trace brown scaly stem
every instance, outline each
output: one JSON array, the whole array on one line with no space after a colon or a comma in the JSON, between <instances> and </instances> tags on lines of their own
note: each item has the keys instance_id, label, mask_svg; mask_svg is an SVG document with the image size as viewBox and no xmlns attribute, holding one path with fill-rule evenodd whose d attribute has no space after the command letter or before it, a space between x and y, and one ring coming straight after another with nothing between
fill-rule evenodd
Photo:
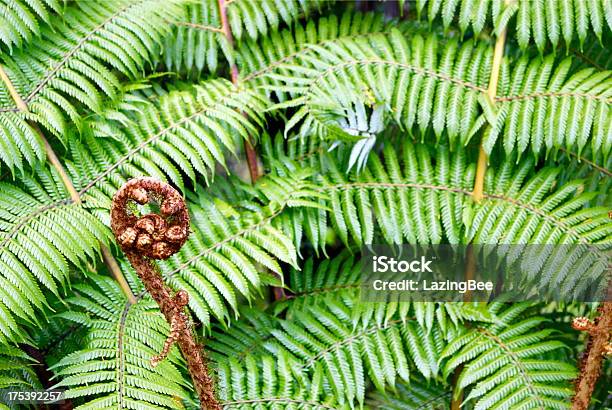
<instances>
[{"instance_id":1,"label":"brown scaly stem","mask_svg":"<svg viewBox=\"0 0 612 410\"><path fill-rule=\"evenodd\" d=\"M47 158L56 171L74 203L78 204L82 203L80 196L53 149L40 128L36 123L29 121L29 123L39 136L43 142ZM136 299L111 252L104 244L100 243L100 248L103 259L111 274L119 284L122 290L128 299L132 304L136 303ZM20 96L2 65L0 65L0 79L6 86L17 107L21 112L30 113L29 109L26 103Z\"/></svg>"},{"instance_id":2,"label":"brown scaly stem","mask_svg":"<svg viewBox=\"0 0 612 410\"><path fill-rule=\"evenodd\" d=\"M244 139L244 148L250 177L252 183L255 183L261 175L259 170L257 154L250 139ZM227 8L228 2L224 0L218 0L218 6L221 18L221 30L225 37L232 51L234 48L234 40L227 16ZM234 62L230 67L231 80L234 85L238 85L239 81L239 77L237 65Z\"/></svg>"},{"instance_id":3,"label":"brown scaly stem","mask_svg":"<svg viewBox=\"0 0 612 410\"><path fill-rule=\"evenodd\" d=\"M612 331L612 302L603 302L601 306L598 308L599 316L593 321L583 317L578 317L573 320L572 327L577 330L588 332L588 341L580 366L580 373L575 382L575 394L572 401L572 410L587 410L596 384L601 372L603 359L612 352L610 342L610 338Z\"/></svg>"},{"instance_id":4,"label":"brown scaly stem","mask_svg":"<svg viewBox=\"0 0 612 410\"><path fill-rule=\"evenodd\" d=\"M199 398L202 409L221 410L214 394L213 385L201 347L195 341L184 307L188 304L189 296L186 291L180 290L174 295L169 287L164 282L152 259L167 259L182 247L189 235L189 216L185 202L178 192L169 185L153 178L142 177L129 180L113 197L111 212L111 226L119 244L148 291L159 306L160 310L171 327L170 334L160 354L151 359L151 365L155 366L167 356L172 344L176 342L187 362L187 366ZM158 204L161 214L150 213L139 217L130 211L129 204L134 203L144 205L151 202Z\"/></svg>"}]
</instances>

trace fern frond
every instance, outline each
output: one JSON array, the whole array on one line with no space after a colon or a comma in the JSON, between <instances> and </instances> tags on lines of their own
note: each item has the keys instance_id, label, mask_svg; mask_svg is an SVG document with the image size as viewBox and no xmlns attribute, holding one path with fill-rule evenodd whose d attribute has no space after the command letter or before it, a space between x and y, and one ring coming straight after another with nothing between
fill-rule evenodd
<instances>
[{"instance_id":1,"label":"fern frond","mask_svg":"<svg viewBox=\"0 0 612 410\"><path fill-rule=\"evenodd\" d=\"M49 23L54 14L61 14L62 8L60 1L56 0L2 0L0 3L0 43L4 43L12 54L13 46L19 47L32 40L32 38L40 34L40 22Z\"/></svg>"},{"instance_id":2,"label":"fern frond","mask_svg":"<svg viewBox=\"0 0 612 410\"><path fill-rule=\"evenodd\" d=\"M278 29L281 22L287 25L289 25L300 17L319 12L334 1L327 0L299 1L262 0L257 3L253 3L247 0L234 0L227 3L227 15L233 35L236 39L250 38L255 39Z\"/></svg>"},{"instance_id":3,"label":"fern frond","mask_svg":"<svg viewBox=\"0 0 612 410\"><path fill-rule=\"evenodd\" d=\"M407 317L409 304L365 304L360 300L359 293L345 286L344 272L351 271L347 276L352 277L360 273L360 267L345 255L320 263L313 276L312 259L306 262L303 273L293 273L291 279L293 295L289 300L276 303L272 309L277 316L282 312L285 320L259 313L250 313L244 316L246 320L236 323L230 330L213 333L213 339L209 345L217 362L222 363L233 360L243 361L249 354L259 356L267 354L284 355L291 360L294 371L312 376L319 373L329 390L329 395L336 397L339 403L353 406L355 401L363 405L369 379L380 392L392 389L400 379L408 382L413 366L428 379L435 378L439 375L437 361L441 346L434 341L445 337L432 319L428 331Z\"/></svg>"},{"instance_id":4,"label":"fern frond","mask_svg":"<svg viewBox=\"0 0 612 410\"><path fill-rule=\"evenodd\" d=\"M377 116L392 120L401 128L412 132L414 126L423 134L431 125L438 138L445 129L452 143L458 139L465 144L484 123L480 107L479 96L486 92L492 50L486 43L469 41L459 47L455 40L439 48L437 36L414 36L410 44L399 30L393 28L389 34L374 34L365 36L340 38L310 49L298 59L288 60L264 76L280 82L280 90L291 92L294 99L277 105L272 108L299 107L286 125L286 131L300 124L299 135L315 134L322 138L334 135L333 129L338 129L351 136L364 129L373 128L374 112L369 118L357 104L368 107L375 112L377 107L383 110ZM308 60L313 68L301 66L299 59ZM355 109L346 108L354 103Z\"/></svg>"},{"instance_id":5,"label":"fern frond","mask_svg":"<svg viewBox=\"0 0 612 410\"><path fill-rule=\"evenodd\" d=\"M161 351L169 332L169 327L153 301L148 298L142 299L133 306L126 300L119 287L111 278L91 274L91 284L80 283L74 286L79 295L66 300L74 308L58 315L63 318L83 324L90 329L85 339L83 349L68 354L52 367L60 379L54 388L68 388L65 397L85 401L76 408L82 409L117 408L182 408L187 404L192 404L191 385L182 374L184 363L176 347L172 348L167 358L155 367L151 366L150 359Z\"/></svg>"},{"instance_id":6,"label":"fern frond","mask_svg":"<svg viewBox=\"0 0 612 410\"><path fill-rule=\"evenodd\" d=\"M363 280L362 264L359 254L353 255L344 252L334 258L317 261L310 259L305 261L300 271L291 269L288 284L289 299L277 301L270 309L270 314L253 309L240 309L241 319L233 323L230 329L218 327L212 332L212 339L207 345L213 359L220 361L227 357L236 357L242 359L246 354L261 355L267 350L276 351L276 347L270 347L278 329L284 327L277 317L287 317L293 320L313 308L325 310L331 308L331 312L335 314L338 302L351 308L348 317L343 313L339 315L352 330L365 329L373 325L381 328L396 327L401 331L405 331L410 344L409 348L419 362L419 368L429 377L432 373L438 373L436 364L429 365L427 360L428 350L419 350L423 342L418 339L424 337L427 343L432 342L429 338L432 331L446 340L454 338L464 322L493 322L494 317L484 303L459 303L453 304L414 302L364 303L360 293ZM410 321L416 323L416 327L406 324Z\"/></svg>"},{"instance_id":7,"label":"fern frond","mask_svg":"<svg viewBox=\"0 0 612 410\"><path fill-rule=\"evenodd\" d=\"M187 18L179 21L172 21L175 25L171 35L167 36L164 42L164 55L163 60L166 68L199 79L204 69L212 73L216 72L219 62L219 54L223 54L226 60L231 63L237 62L242 66L244 57L250 55L250 49L256 53L261 51L253 49L256 45L255 40L261 37L265 43L269 45L268 33L275 39L280 35L278 31L281 25L290 25L295 21L310 14L320 12L334 1L318 0L305 2L270 0L259 1L256 5L246 0L235 0L223 2L233 38L239 41L237 52L233 52L231 47L228 43L222 28L218 1L202 0L198 2L188 3L185 14ZM283 47L278 42L275 47ZM290 43L284 46L290 48Z\"/></svg>"},{"instance_id":8,"label":"fern frond","mask_svg":"<svg viewBox=\"0 0 612 410\"><path fill-rule=\"evenodd\" d=\"M419 326L429 332L434 326L438 326L446 338L453 335L459 325L467 321L492 322L494 318L483 303L441 303L390 301L383 303L364 303L361 294L365 273L363 266L362 255L358 253L351 255L346 251L330 259L321 260L317 263L312 259L307 259L303 264L300 271L293 269L289 272L288 287L292 297L288 300L276 302L274 308L276 316L281 312L291 316L294 311L304 310L309 306L324 306L334 300L341 300L352 306L351 321L353 326L365 326L369 323L374 323L380 326L386 325L390 320L399 319L404 323L415 319Z\"/></svg>"},{"instance_id":9,"label":"fern frond","mask_svg":"<svg viewBox=\"0 0 612 410\"><path fill-rule=\"evenodd\" d=\"M6 389L10 387L21 390L34 389L41 389L41 384L32 366L37 363L22 350L13 346L3 345L0 351L0 389Z\"/></svg>"},{"instance_id":10,"label":"fern frond","mask_svg":"<svg viewBox=\"0 0 612 410\"><path fill-rule=\"evenodd\" d=\"M536 155L543 151L548 155L552 151L561 148L581 154L588 143L594 153L601 152L606 160L612 148L612 109L612 71L598 71L592 68L585 68L569 76L571 62L569 58L556 63L552 55L541 59L529 60L523 57L512 67L508 84L497 99L499 107L491 126L483 136L483 146L490 154L497 139L503 139L503 145L507 154L516 151L521 155L529 146Z\"/></svg>"},{"instance_id":11,"label":"fern frond","mask_svg":"<svg viewBox=\"0 0 612 410\"><path fill-rule=\"evenodd\" d=\"M0 109L0 164L4 164L14 175L14 170L24 171L24 165L28 164L33 166L45 158L44 143L40 137L27 121L25 115L11 109L4 110ZM0 83L0 94L2 91L2 86Z\"/></svg>"},{"instance_id":12,"label":"fern frond","mask_svg":"<svg viewBox=\"0 0 612 410\"><path fill-rule=\"evenodd\" d=\"M41 161L45 158L44 144L41 138L28 123L26 114L20 111L15 104L4 81L0 81L0 165L5 165L14 174L15 169L23 172L25 164L33 165ZM13 72L9 69L2 67L5 72L9 77L13 77Z\"/></svg>"},{"instance_id":13,"label":"fern frond","mask_svg":"<svg viewBox=\"0 0 612 410\"><path fill-rule=\"evenodd\" d=\"M309 52L318 46L322 46L339 38L356 38L376 33L388 33L394 25L392 22L385 23L382 14L370 13L345 12L339 17L333 14L320 17L317 21L311 20L304 24L296 23L293 28L280 31L272 31L269 36L263 37L257 41L249 40L241 42L237 49L237 63L245 82L251 82L258 86L268 85L268 93L273 93L282 101L287 100L287 92L273 87L282 85L281 81L269 77L264 74L273 71L279 66L288 61L295 61L296 64L306 68L315 68L314 61L308 58ZM403 29L402 24L394 26Z\"/></svg>"},{"instance_id":14,"label":"fern frond","mask_svg":"<svg viewBox=\"0 0 612 410\"><path fill-rule=\"evenodd\" d=\"M612 227L606 207L587 206L597 194L583 191L585 182L578 180L569 181L562 185L556 185L559 168L546 167L531 176L527 173L534 167L531 160L522 161L516 166L510 157L496 169L490 168L486 177L484 201L476 205L470 200L474 164L467 164L466 157L457 150L450 159L447 149L439 147L434 163L425 147L404 145L404 154L400 161L389 145L385 147L383 161L376 155L371 156L369 166L360 175L346 176L331 165L327 175L322 178L322 189L331 198L328 207L332 209L325 217L330 220L334 230L345 244L367 245L375 243L375 236L390 244L415 243L439 243L443 240L456 244L519 244L507 250L506 257L513 262L522 254L521 267L526 277L536 280L541 292L566 295L581 295L585 282L598 283L606 274L605 250L609 245Z\"/></svg>"},{"instance_id":15,"label":"fern frond","mask_svg":"<svg viewBox=\"0 0 612 410\"><path fill-rule=\"evenodd\" d=\"M573 39L578 38L582 47L590 31L601 41L603 33L609 33L612 28L612 22L610 5L607 0L580 1L530 0L519 0L508 2L496 0L484 0L480 1L466 0L445 1L443 7L441 1L435 0L421 0L416 2L419 13L425 12L430 23L440 17L446 30L453 24L457 24L463 34L470 28L478 35L488 22L498 34L505 29L511 19L516 15L515 29L513 33L521 47L525 48L533 41L541 52L549 42L555 49L562 38L568 48Z\"/></svg>"},{"instance_id":16,"label":"fern frond","mask_svg":"<svg viewBox=\"0 0 612 410\"><path fill-rule=\"evenodd\" d=\"M530 304L522 303L497 313L498 321L492 325L468 331L449 343L440 357L449 359L444 368L444 374L448 375L461 364L464 365L456 384L459 390L474 386L464 401L475 401L474 408L479 410L494 407L506 408L511 407L530 409L541 408L567 408L567 402L572 393L569 382L576 374L575 367L566 362L547 358L546 355L565 347L563 343L552 338L553 330L540 328L545 319L535 316L523 319L519 316Z\"/></svg>"},{"instance_id":17,"label":"fern frond","mask_svg":"<svg viewBox=\"0 0 612 410\"><path fill-rule=\"evenodd\" d=\"M238 89L228 81L219 79L205 82L181 91L174 91L160 97L156 103L129 105L136 96L128 94L117 108L104 113L102 117L88 124L97 138L84 137L85 145L72 137L73 162L69 167L80 193L95 196L101 200L111 197L121 184L131 177L146 175L154 176L163 180L170 180L180 188L184 187L183 174L195 184L199 176L204 176L204 181L209 183L214 176L215 167L219 164L226 169L226 152L234 154L238 143L249 135L257 135L257 131L263 124L262 112L265 106L265 98L249 89ZM130 110L121 110L127 103ZM112 123L107 118L116 119ZM109 135L115 138L103 138Z\"/></svg>"},{"instance_id":18,"label":"fern frond","mask_svg":"<svg viewBox=\"0 0 612 410\"><path fill-rule=\"evenodd\" d=\"M167 261L160 263L161 270L169 284L175 288L187 290L192 297L189 304L200 321L208 328L211 323L211 315L223 322L230 319L228 307L232 309L237 318L239 296L251 300L256 292L261 292L262 283L262 266L279 276L283 273L278 261L295 265L297 257L295 249L290 239L280 231L274 228L270 222L283 208L272 205L267 211L257 212L241 212L239 217L227 214L229 206L217 206L208 195L202 194L189 205L195 230L179 253Z\"/></svg>"},{"instance_id":19,"label":"fern frond","mask_svg":"<svg viewBox=\"0 0 612 410\"><path fill-rule=\"evenodd\" d=\"M396 387L396 391L392 394L385 394L375 391L368 394L366 401L368 408L383 410L405 410L434 408L441 410L447 410L449 407L449 399L450 393L438 384L432 384L412 376L409 384L399 383Z\"/></svg>"},{"instance_id":20,"label":"fern frond","mask_svg":"<svg viewBox=\"0 0 612 410\"><path fill-rule=\"evenodd\" d=\"M346 404L339 403L330 393L322 378L321 371L316 372L312 377L308 377L302 372L294 368L291 359L282 353L275 355L255 356L247 355L244 361L231 358L218 364L217 374L221 403L225 409L257 409L266 408L291 409L296 408L308 410L345 410L353 408Z\"/></svg>"},{"instance_id":21,"label":"fern frond","mask_svg":"<svg viewBox=\"0 0 612 410\"><path fill-rule=\"evenodd\" d=\"M3 316L0 322L0 342L14 341L19 342L24 341L23 328L16 325L16 320L22 320L31 325L41 325L35 313L48 306L45 295L47 291L59 296L60 288L68 284L69 265L83 266L88 261L97 260L98 256L99 241L107 242L109 238L109 231L95 218L78 205L72 203L66 199L68 195L60 181L58 176L41 168L32 176L23 177L23 188L7 183L0 183L0 257L0 312Z\"/></svg>"},{"instance_id":22,"label":"fern frond","mask_svg":"<svg viewBox=\"0 0 612 410\"><path fill-rule=\"evenodd\" d=\"M152 63L159 50L159 44L170 28L163 20L174 17L178 18L181 14L180 0L165 1L149 0L133 1L116 0L101 2L79 2L71 5L60 20L41 30L41 40L20 49L11 56L3 56L2 61L15 74L12 79L36 120L62 139L67 129L66 120L71 121L78 126L81 122L82 108L99 112L104 97L114 98L120 87L117 73L133 78L141 77L146 65Z\"/></svg>"},{"instance_id":23,"label":"fern frond","mask_svg":"<svg viewBox=\"0 0 612 410\"><path fill-rule=\"evenodd\" d=\"M452 147L458 141L465 145L488 121L491 125L485 132L483 146L488 154L502 134L506 153L514 151L523 152L529 147L537 154L562 148L580 153L587 144L607 157L612 145L610 130L610 72L587 69L568 76L571 60L562 60L556 69L554 56L530 60L523 58L511 63L507 61L502 64L502 78L506 78L495 100L497 111L486 96L492 49L487 43L471 40L459 45L453 38L441 47L436 35L413 37L410 46L399 30L392 30L390 34L374 34L363 37L343 38L327 42L322 46L313 46L305 54L282 63L263 76L269 79L264 88L290 92L293 99L274 105L271 110L295 109L285 126L285 133L296 127L298 136L315 135L323 139L359 141L355 144L355 154L362 164L387 120L413 134L413 127L418 129L422 139L431 128L438 140L446 133ZM309 66L301 65L300 60L309 60Z\"/></svg>"},{"instance_id":24,"label":"fern frond","mask_svg":"<svg viewBox=\"0 0 612 410\"><path fill-rule=\"evenodd\" d=\"M583 208L593 197L593 193L582 192L584 183L579 180L568 181L565 185L556 187L555 182L560 169L551 167L545 167L529 178L528 173L532 166L532 159L519 163L517 169L512 172L513 165L508 161L500 166L497 171L490 171L486 178L485 187L487 197L471 216L471 226L467 234L468 238L476 243L561 244L576 244L603 243L607 240L611 226L606 209L601 207Z\"/></svg>"},{"instance_id":25,"label":"fern frond","mask_svg":"<svg viewBox=\"0 0 612 410\"><path fill-rule=\"evenodd\" d=\"M163 55L162 60L167 69L179 73L183 73L188 77L200 78L205 68L209 73L215 73L219 64L219 52L226 47L224 34L222 32L218 6L218 1L202 0L198 2L187 3L185 12L186 20L182 21L174 21L175 26L172 31L164 40Z\"/></svg>"},{"instance_id":26,"label":"fern frond","mask_svg":"<svg viewBox=\"0 0 612 410\"><path fill-rule=\"evenodd\" d=\"M560 185L576 179L580 179L584 180L585 191L597 193L597 194L585 207L605 206L612 202L612 165L612 157L609 156L606 164L601 157L592 162L587 160L583 157L573 154L572 157L562 162L559 177ZM598 154L587 153L585 156L590 157L597 157ZM602 166L597 165L599 162Z\"/></svg>"},{"instance_id":27,"label":"fern frond","mask_svg":"<svg viewBox=\"0 0 612 410\"><path fill-rule=\"evenodd\" d=\"M390 244L413 243L440 243L443 237L451 243L464 243L463 210L470 206L469 195L472 182L474 165L468 163L465 153L459 150L451 155L446 147L439 147L434 161L426 146L405 144L399 156L390 145L385 146L383 159L371 154L368 166L361 173L346 175L338 169L334 160L329 160L329 170L321 179L322 190L330 196L329 207L333 210L327 215L334 230L345 244L373 244L375 229L380 232L382 240Z\"/></svg>"},{"instance_id":28,"label":"fern frond","mask_svg":"<svg viewBox=\"0 0 612 410\"><path fill-rule=\"evenodd\" d=\"M328 224L345 244L373 244L375 237L391 244L414 243L426 244L447 241L453 244L475 242L481 244L594 244L607 241L612 227L604 207L581 208L590 203L595 194L583 192L583 181L571 180L560 186L557 179L560 169L547 166L531 176L533 161L529 158L518 163L511 157L490 168L485 179L485 200L476 206L470 199L475 167L462 148L451 153L445 146L439 146L434 156L427 145L402 144L403 152L397 153L390 142L384 145L382 155L370 155L368 164L362 172L346 174L338 169L344 162L327 153L317 173L321 192L325 192L330 199L321 203L332 211L309 215L313 220L297 220L308 234L306 226L321 226L325 234Z\"/></svg>"},{"instance_id":29,"label":"fern frond","mask_svg":"<svg viewBox=\"0 0 612 410\"><path fill-rule=\"evenodd\" d=\"M356 400L360 403L364 402L367 376L381 392L385 387L394 386L397 379L408 380L410 371L406 356L410 350L404 346L412 341L422 349L431 348L431 356L412 356L422 366L418 369L427 371L426 377L433 376L429 362L434 368L437 360L436 349L432 344L435 331L430 332L430 338L415 328L403 331L401 321L390 321L384 326L373 325L355 328L351 326L350 307L338 301L331 301L327 307L318 306L295 312L289 320L282 320L272 334L273 338L264 343L265 349L278 356L284 354L294 362L292 368L297 372L321 373L330 390L330 394L336 397L340 404L351 403ZM421 351L414 350L410 352L419 355Z\"/></svg>"},{"instance_id":30,"label":"fern frond","mask_svg":"<svg viewBox=\"0 0 612 410\"><path fill-rule=\"evenodd\" d=\"M234 356L241 361L248 355L257 356L265 355L266 351L264 347L264 342L272 338L272 331L278 327L277 318L257 308L246 307L242 306L240 310L240 318L232 323L232 326L228 328L224 326L215 325L211 333L211 337L207 342L207 351L214 362L223 362L226 358Z\"/></svg>"}]
</instances>

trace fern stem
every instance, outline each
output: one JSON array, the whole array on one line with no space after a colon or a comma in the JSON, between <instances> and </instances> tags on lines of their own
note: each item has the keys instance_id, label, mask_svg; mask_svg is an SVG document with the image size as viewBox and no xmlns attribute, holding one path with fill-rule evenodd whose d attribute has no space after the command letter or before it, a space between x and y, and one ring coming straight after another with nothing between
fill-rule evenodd
<instances>
[{"instance_id":1,"label":"fern stem","mask_svg":"<svg viewBox=\"0 0 612 410\"><path fill-rule=\"evenodd\" d=\"M261 175L258 164L258 157L251 140L247 138L244 141L244 149L250 177L252 183L255 183ZM230 48L230 52L233 52L235 43L227 15L227 5L232 1L218 0L218 6L221 19L222 28L221 29L225 36ZM230 67L231 80L234 85L238 85L239 81L239 74L237 66L234 61Z\"/></svg>"},{"instance_id":2,"label":"fern stem","mask_svg":"<svg viewBox=\"0 0 612 410\"><path fill-rule=\"evenodd\" d=\"M496 100L500 69L503 58L507 30L504 28L498 37L495 44L491 74L487 91L487 95L491 103L494 104ZM483 199L484 187L484 181L488 159L486 152L481 144L480 146L475 179L474 188L472 194L473 200L478 203ZM510 1L506 0L504 4L508 5Z\"/></svg>"},{"instance_id":3,"label":"fern stem","mask_svg":"<svg viewBox=\"0 0 612 410\"><path fill-rule=\"evenodd\" d=\"M178 26L182 26L199 29L200 30L216 32L218 33L225 34L224 30L222 28L211 26L194 23L189 22L173 21L167 21L171 24Z\"/></svg>"},{"instance_id":4,"label":"fern stem","mask_svg":"<svg viewBox=\"0 0 612 410\"><path fill-rule=\"evenodd\" d=\"M11 96L19 110L24 112L29 113L29 110L26 104L16 90L12 82L8 76L2 65L0 65L0 78L6 86Z\"/></svg>"},{"instance_id":5,"label":"fern stem","mask_svg":"<svg viewBox=\"0 0 612 410\"><path fill-rule=\"evenodd\" d=\"M201 346L196 343L188 318L184 310L189 301L189 294L184 290L179 290L173 297L172 290L165 283L153 259L166 259L178 252L189 236L189 216L185 201L176 190L169 185L155 179L142 177L130 180L118 190L112 200L111 217L111 227L119 244L150 294L158 305L170 327L170 334L161 353L150 360L153 367L165 358L172 344L177 343L184 357L202 408L210 410L221 410L220 406L216 399L213 388L213 381L208 372L208 368ZM161 215L157 214L149 214L139 217L128 210L129 203L134 202L145 206L151 200L159 201Z\"/></svg>"},{"instance_id":6,"label":"fern stem","mask_svg":"<svg viewBox=\"0 0 612 410\"><path fill-rule=\"evenodd\" d=\"M575 383L576 388L574 397L572 401L572 410L587 410L596 384L601 372L602 363L607 351L607 346L609 346L612 329L612 302L604 302L598 309L599 315L592 324L587 319L587 325L582 327L577 324L580 318L575 319L573 325L575 329L588 331L589 335L589 340L581 362L580 373Z\"/></svg>"},{"instance_id":7,"label":"fern stem","mask_svg":"<svg viewBox=\"0 0 612 410\"><path fill-rule=\"evenodd\" d=\"M241 405L250 404L264 404L277 403L286 404L307 405L303 408L324 409L335 410L335 407L330 406L323 403L320 403L303 399L302 400L298 399L281 397L275 397L271 398L247 399L224 402L224 408L231 408L235 406L240 408Z\"/></svg>"},{"instance_id":8,"label":"fern stem","mask_svg":"<svg viewBox=\"0 0 612 410\"><path fill-rule=\"evenodd\" d=\"M478 203L483 199L484 195L484 181L487 165L488 158L486 153L482 145L479 147L479 151L475 179L472 195L473 200Z\"/></svg>"},{"instance_id":9,"label":"fern stem","mask_svg":"<svg viewBox=\"0 0 612 410\"><path fill-rule=\"evenodd\" d=\"M38 125L30 120L29 123L42 140L48 160L55 169L74 203L78 204L82 204L81 198L65 169L42 131ZM100 248L103 259L111 274L119 284L123 292L131 303L136 303L136 299L119 266L109 249L102 243L100 243ZM29 114L30 112L26 103L20 96L2 65L0 65L0 78L7 88L13 100L20 111Z\"/></svg>"},{"instance_id":10,"label":"fern stem","mask_svg":"<svg viewBox=\"0 0 612 410\"><path fill-rule=\"evenodd\" d=\"M562 147L559 147L560 151L564 152L570 156L576 158L578 162L583 162L598 172L599 172L607 177L612 177L612 172L606 168L598 165L593 161L591 161L577 154Z\"/></svg>"}]
</instances>

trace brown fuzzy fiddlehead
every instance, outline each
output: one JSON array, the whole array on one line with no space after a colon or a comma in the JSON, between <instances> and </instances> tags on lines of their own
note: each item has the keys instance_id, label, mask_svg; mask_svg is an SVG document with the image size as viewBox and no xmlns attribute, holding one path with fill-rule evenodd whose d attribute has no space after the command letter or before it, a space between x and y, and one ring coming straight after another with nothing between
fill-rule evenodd
<instances>
[{"instance_id":1,"label":"brown fuzzy fiddlehead","mask_svg":"<svg viewBox=\"0 0 612 410\"><path fill-rule=\"evenodd\" d=\"M203 409L217 410L221 408L214 395L212 379L209 375L201 347L196 344L184 309L190 300L187 291L179 290L173 297L170 289L164 282L152 259L166 259L178 251L188 238L189 232L189 215L185 202L178 192L169 185L153 178L143 177L129 180L113 197L111 212L111 226L117 241L148 291L157 303L170 326L170 333L160 354L151 359L151 365L156 367L167 355L173 343L177 343L186 361ZM138 216L135 210L137 204L144 205L152 203L159 206L160 214L152 213Z\"/></svg>"}]
</instances>

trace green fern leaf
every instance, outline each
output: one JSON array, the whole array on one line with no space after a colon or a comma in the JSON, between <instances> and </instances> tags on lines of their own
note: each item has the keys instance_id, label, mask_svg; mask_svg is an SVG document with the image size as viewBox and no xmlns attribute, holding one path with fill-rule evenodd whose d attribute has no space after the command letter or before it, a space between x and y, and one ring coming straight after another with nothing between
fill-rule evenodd
<instances>
[{"instance_id":1,"label":"green fern leaf","mask_svg":"<svg viewBox=\"0 0 612 410\"><path fill-rule=\"evenodd\" d=\"M0 273L2 301L0 308L3 318L0 328L0 342L5 343L9 341L23 342L25 338L22 330L15 326L15 322L18 318L32 325L41 326L36 314L49 305L40 285L47 291L59 296L60 291L58 284L65 287L68 282L69 265L81 266L90 261L97 260L99 241L108 242L110 233L100 222L81 207L66 199L67 195L56 174L41 169L36 172L35 177L24 177L24 188L2 182L0 186L0 222Z\"/></svg>"},{"instance_id":2,"label":"green fern leaf","mask_svg":"<svg viewBox=\"0 0 612 410\"><path fill-rule=\"evenodd\" d=\"M169 331L167 324L154 302L148 298L132 305L126 300L118 286L110 277L91 275L92 284L74 285L81 295L69 298L68 302L76 313L84 310L87 314L85 324L90 330L85 340L83 349L68 354L51 368L61 377L55 388L67 388L66 398L83 398L87 401L78 409L117 407L122 408L136 407L141 408L179 408L192 401L191 388L179 369L185 365L176 348L172 348L167 358L156 367L152 367L149 360L161 351ZM68 320L75 319L71 311L58 315Z\"/></svg>"}]
</instances>

